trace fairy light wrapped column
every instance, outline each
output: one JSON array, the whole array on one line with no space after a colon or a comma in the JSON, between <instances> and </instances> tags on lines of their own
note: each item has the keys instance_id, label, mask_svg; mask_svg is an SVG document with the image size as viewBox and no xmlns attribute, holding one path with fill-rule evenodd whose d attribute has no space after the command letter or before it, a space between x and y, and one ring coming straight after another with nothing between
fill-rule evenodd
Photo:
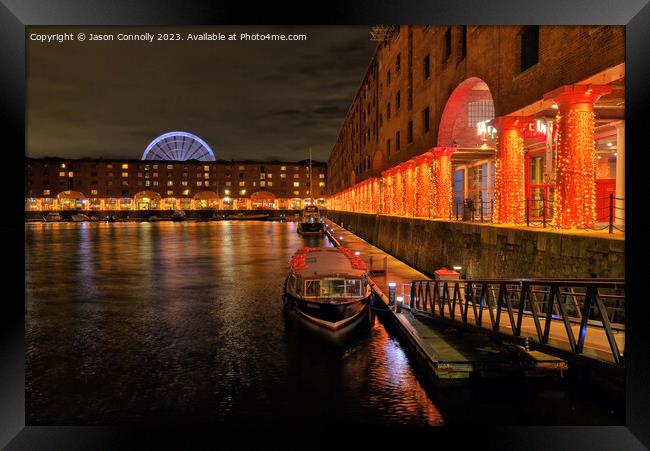
<instances>
[{"instance_id":1,"label":"fairy light wrapped column","mask_svg":"<svg viewBox=\"0 0 650 451\"><path fill-rule=\"evenodd\" d=\"M433 199L433 208L432 215L435 217L446 218L451 214L452 192L452 172L451 157L455 148L449 147L435 147L433 151L434 158L432 167L434 183L435 195Z\"/></svg>"},{"instance_id":2,"label":"fairy light wrapped column","mask_svg":"<svg viewBox=\"0 0 650 451\"><path fill-rule=\"evenodd\" d=\"M559 228L593 228L596 218L596 185L595 181L596 161L596 150L594 136L595 121L594 104L601 96L611 93L611 85L566 85L544 95L544 99L553 99L558 105L557 125L558 129L556 180L554 200L554 225Z\"/></svg>"},{"instance_id":3,"label":"fairy light wrapped column","mask_svg":"<svg viewBox=\"0 0 650 451\"><path fill-rule=\"evenodd\" d=\"M494 182L494 204L493 219L494 223L522 224L525 220L524 172L524 146L522 134L522 129L534 118L521 116L500 116L493 121L498 135L496 148Z\"/></svg>"},{"instance_id":4,"label":"fairy light wrapped column","mask_svg":"<svg viewBox=\"0 0 650 451\"><path fill-rule=\"evenodd\" d=\"M407 216L415 216L415 201L416 191L415 186L415 160L409 160L401 165L402 171L404 201L403 214Z\"/></svg>"},{"instance_id":5,"label":"fairy light wrapped column","mask_svg":"<svg viewBox=\"0 0 650 451\"><path fill-rule=\"evenodd\" d=\"M382 172L382 191L383 213L389 215L394 214L393 205L393 194L394 196L393 181L392 174L395 168L391 168L387 170Z\"/></svg>"},{"instance_id":6,"label":"fairy light wrapped column","mask_svg":"<svg viewBox=\"0 0 650 451\"><path fill-rule=\"evenodd\" d=\"M376 213L381 213L380 208L380 178L373 178L370 183L371 189L371 212Z\"/></svg>"},{"instance_id":7,"label":"fairy light wrapped column","mask_svg":"<svg viewBox=\"0 0 650 451\"><path fill-rule=\"evenodd\" d=\"M415 160L415 200L416 204L415 209L415 216L422 217L431 217L432 194L433 190L432 183L432 163L434 156L432 152L427 152L414 158Z\"/></svg>"}]
</instances>

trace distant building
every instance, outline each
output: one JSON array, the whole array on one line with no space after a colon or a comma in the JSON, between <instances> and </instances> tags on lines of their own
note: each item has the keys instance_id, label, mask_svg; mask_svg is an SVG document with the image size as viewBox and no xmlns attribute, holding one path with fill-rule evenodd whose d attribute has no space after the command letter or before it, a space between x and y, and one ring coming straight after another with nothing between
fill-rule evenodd
<instances>
[{"instance_id":1,"label":"distant building","mask_svg":"<svg viewBox=\"0 0 650 451\"><path fill-rule=\"evenodd\" d=\"M217 161L139 160L124 160L41 158L25 158L25 188L26 210L48 210L71 209L91 210L138 209L252 209L259 208L282 209L301 209L306 202L323 203L326 189L326 163L311 161L312 173L310 185L309 160L294 162Z\"/></svg>"}]
</instances>

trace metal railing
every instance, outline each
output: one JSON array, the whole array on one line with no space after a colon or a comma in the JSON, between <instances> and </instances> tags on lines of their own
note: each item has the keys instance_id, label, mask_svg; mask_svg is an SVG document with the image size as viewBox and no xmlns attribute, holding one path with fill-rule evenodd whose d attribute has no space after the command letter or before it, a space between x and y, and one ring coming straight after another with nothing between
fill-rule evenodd
<instances>
[{"instance_id":1,"label":"metal railing","mask_svg":"<svg viewBox=\"0 0 650 451\"><path fill-rule=\"evenodd\" d=\"M611 355L604 351L615 365L624 367L624 357L620 351L615 335L625 330L625 279L495 279L490 280L415 280L411 282L408 304L411 310L497 332L504 337L522 337L522 326L526 318L527 327L534 327L534 332L525 332L526 337L546 347L568 351L558 343L567 341L570 353L583 356L588 332L592 335L604 333ZM554 338L550 337L553 324L565 326L554 328ZM503 315L507 317L508 324L504 325ZM579 324L577 334L573 329ZM487 315L489 323L484 319Z\"/></svg>"},{"instance_id":2,"label":"metal railing","mask_svg":"<svg viewBox=\"0 0 650 451\"><path fill-rule=\"evenodd\" d=\"M596 198L596 201L608 201L603 205L596 207L596 222L594 226L587 229L599 231L607 229L610 234L616 230L624 233L625 229L622 224L624 207L616 204L624 205L624 199L616 197L612 193L607 196ZM452 202L450 211L449 220L489 223L493 222L494 200L484 201L466 200L462 202ZM519 208L524 219L523 225L531 227L554 228L552 204L544 197L522 200Z\"/></svg>"}]
</instances>

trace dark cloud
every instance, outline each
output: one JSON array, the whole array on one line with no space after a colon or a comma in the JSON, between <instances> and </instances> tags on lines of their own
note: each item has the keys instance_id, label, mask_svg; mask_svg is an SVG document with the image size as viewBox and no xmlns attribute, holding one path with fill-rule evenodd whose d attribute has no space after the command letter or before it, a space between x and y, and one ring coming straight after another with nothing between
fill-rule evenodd
<instances>
[{"instance_id":1,"label":"dark cloud","mask_svg":"<svg viewBox=\"0 0 650 451\"><path fill-rule=\"evenodd\" d=\"M305 33L308 41L162 42L68 42L61 44L44 44L28 40L27 57L27 155L36 156L139 158L150 141L160 134L175 130L183 130L198 135L210 144L219 159L304 159L311 147L315 159L327 160L349 105L369 64L375 45L369 38L369 27L250 27L125 28L121 27L28 27L28 33L93 32L97 33L142 32L202 33L207 32L238 33Z\"/></svg>"}]
</instances>

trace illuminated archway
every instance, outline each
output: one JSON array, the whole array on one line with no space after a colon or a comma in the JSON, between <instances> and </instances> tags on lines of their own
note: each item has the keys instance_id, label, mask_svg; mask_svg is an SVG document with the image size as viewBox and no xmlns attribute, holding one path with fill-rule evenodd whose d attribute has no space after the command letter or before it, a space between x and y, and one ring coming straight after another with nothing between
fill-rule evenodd
<instances>
[{"instance_id":1,"label":"illuminated archway","mask_svg":"<svg viewBox=\"0 0 650 451\"><path fill-rule=\"evenodd\" d=\"M59 204L59 208L67 210L78 209L85 209L86 203L86 196L82 192L76 191L67 190L57 194L56 198Z\"/></svg>"},{"instance_id":2,"label":"illuminated archway","mask_svg":"<svg viewBox=\"0 0 650 451\"><path fill-rule=\"evenodd\" d=\"M489 120L495 118L494 103L488 84L478 77L470 77L459 84L453 91L447 100L439 123L437 145L441 147L463 147L468 148L479 147L482 143L476 132L478 122Z\"/></svg>"},{"instance_id":3,"label":"illuminated archway","mask_svg":"<svg viewBox=\"0 0 650 451\"><path fill-rule=\"evenodd\" d=\"M142 191L134 194L135 207L139 210L144 210L157 209L160 207L161 197L159 193L152 191Z\"/></svg>"}]
</instances>

